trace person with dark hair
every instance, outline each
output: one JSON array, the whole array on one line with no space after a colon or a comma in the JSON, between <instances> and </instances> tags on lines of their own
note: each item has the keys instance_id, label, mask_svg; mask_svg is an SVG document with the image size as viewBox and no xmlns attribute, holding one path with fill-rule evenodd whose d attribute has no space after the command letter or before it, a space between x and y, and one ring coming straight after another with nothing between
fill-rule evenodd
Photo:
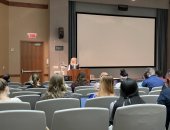
<instances>
[{"instance_id":1,"label":"person with dark hair","mask_svg":"<svg viewBox=\"0 0 170 130\"><path fill-rule=\"evenodd\" d=\"M122 81L128 79L128 74L125 69L121 69L120 72L120 81ZM117 88L120 88L120 82L116 83L117 84L113 87Z\"/></svg>"},{"instance_id":2,"label":"person with dark hair","mask_svg":"<svg viewBox=\"0 0 170 130\"><path fill-rule=\"evenodd\" d=\"M2 78L8 83L10 82L10 75L9 74L5 74L5 76L4 74Z\"/></svg>"},{"instance_id":3,"label":"person with dark hair","mask_svg":"<svg viewBox=\"0 0 170 130\"><path fill-rule=\"evenodd\" d=\"M158 104L161 104L166 106L167 110L166 122L165 127L166 125L166 130L168 130L169 125L170 121L170 70L168 70L165 77L165 82L166 80L164 87L164 88L160 94L157 100Z\"/></svg>"},{"instance_id":4,"label":"person with dark hair","mask_svg":"<svg viewBox=\"0 0 170 130\"><path fill-rule=\"evenodd\" d=\"M153 68L147 68L144 73L145 74L144 77L145 78L142 83L143 88L144 87L148 87L151 92L151 90L154 86L155 87L163 86L164 85L164 81L158 77L157 77L155 73L155 69Z\"/></svg>"},{"instance_id":5,"label":"person with dark hair","mask_svg":"<svg viewBox=\"0 0 170 130\"><path fill-rule=\"evenodd\" d=\"M145 102L141 99L139 95L138 90L137 82L134 80L128 78L128 79L121 81L120 91L120 95L119 99L114 102L111 103L110 108L111 113L110 120L110 124L113 124L114 116L117 108L120 107L129 105L138 104L144 104Z\"/></svg>"},{"instance_id":6,"label":"person with dark hair","mask_svg":"<svg viewBox=\"0 0 170 130\"><path fill-rule=\"evenodd\" d=\"M16 98L11 98L8 96L10 93L10 91L7 83L4 79L0 78L0 102L22 102L20 99L15 97Z\"/></svg>"},{"instance_id":7,"label":"person with dark hair","mask_svg":"<svg viewBox=\"0 0 170 130\"><path fill-rule=\"evenodd\" d=\"M86 74L84 72L80 72L77 77L76 81L72 83L70 87L72 88L72 92L74 92L75 88L75 87L80 86L84 86L89 85L89 83L86 79Z\"/></svg>"},{"instance_id":8,"label":"person with dark hair","mask_svg":"<svg viewBox=\"0 0 170 130\"><path fill-rule=\"evenodd\" d=\"M120 78L123 80L128 78L128 74L125 69L121 69L123 70L120 70Z\"/></svg>"},{"instance_id":9,"label":"person with dark hair","mask_svg":"<svg viewBox=\"0 0 170 130\"><path fill-rule=\"evenodd\" d=\"M43 87L40 83L40 78L38 74L35 73L31 75L31 77L32 81L31 81L29 86L26 88L43 88Z\"/></svg>"},{"instance_id":10,"label":"person with dark hair","mask_svg":"<svg viewBox=\"0 0 170 130\"><path fill-rule=\"evenodd\" d=\"M73 94L70 92L68 92L64 82L64 78L63 75L59 74L56 74L54 75L50 78L49 85L47 92L43 95L42 95L41 99L43 100L47 99L60 98L68 98L73 97Z\"/></svg>"}]
</instances>

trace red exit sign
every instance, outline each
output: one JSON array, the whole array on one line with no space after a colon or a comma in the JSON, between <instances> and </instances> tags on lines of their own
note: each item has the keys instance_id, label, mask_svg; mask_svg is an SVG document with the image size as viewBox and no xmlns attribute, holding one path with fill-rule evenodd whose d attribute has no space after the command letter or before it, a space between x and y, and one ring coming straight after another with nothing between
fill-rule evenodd
<instances>
[{"instance_id":1,"label":"red exit sign","mask_svg":"<svg viewBox=\"0 0 170 130\"><path fill-rule=\"evenodd\" d=\"M37 38L37 33L27 33L27 35L29 39L33 39Z\"/></svg>"}]
</instances>

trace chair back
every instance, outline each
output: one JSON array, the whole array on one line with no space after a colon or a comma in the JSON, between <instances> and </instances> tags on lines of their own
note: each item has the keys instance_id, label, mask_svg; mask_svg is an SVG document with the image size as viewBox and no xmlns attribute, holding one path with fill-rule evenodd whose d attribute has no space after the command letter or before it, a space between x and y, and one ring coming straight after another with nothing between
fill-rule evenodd
<instances>
[{"instance_id":1,"label":"chair back","mask_svg":"<svg viewBox=\"0 0 170 130\"><path fill-rule=\"evenodd\" d=\"M119 98L115 96L108 96L106 97L98 97L90 99L87 99L85 106L86 107L95 107L108 108L109 110L111 102L113 102Z\"/></svg>"},{"instance_id":2,"label":"chair back","mask_svg":"<svg viewBox=\"0 0 170 130\"><path fill-rule=\"evenodd\" d=\"M0 111L0 126L2 130L44 130L46 129L45 114L44 112L40 111L23 110L9 110L11 111L7 110L9 111Z\"/></svg>"},{"instance_id":3,"label":"chair back","mask_svg":"<svg viewBox=\"0 0 170 130\"><path fill-rule=\"evenodd\" d=\"M27 91L40 92L42 94L44 94L47 90L47 88L29 88L25 90Z\"/></svg>"},{"instance_id":4,"label":"chair back","mask_svg":"<svg viewBox=\"0 0 170 130\"><path fill-rule=\"evenodd\" d=\"M156 104L157 104L157 100L159 96L160 95L141 95L143 96L139 96L144 100L145 103Z\"/></svg>"},{"instance_id":5,"label":"chair back","mask_svg":"<svg viewBox=\"0 0 170 130\"><path fill-rule=\"evenodd\" d=\"M10 102L6 103L8 102L2 103L1 101L0 106L0 111L7 110L30 110L31 109L30 104L31 103L23 102L16 102L18 103L12 102Z\"/></svg>"},{"instance_id":6,"label":"chair back","mask_svg":"<svg viewBox=\"0 0 170 130\"><path fill-rule=\"evenodd\" d=\"M75 87L75 93L77 90L84 89L90 89L88 88L93 89L94 89L94 86L79 86Z\"/></svg>"},{"instance_id":7,"label":"chair back","mask_svg":"<svg viewBox=\"0 0 170 130\"><path fill-rule=\"evenodd\" d=\"M113 130L165 130L166 114L166 107L162 105L156 104L139 104L135 105L132 105L121 107L116 110L115 116L113 122Z\"/></svg>"},{"instance_id":8,"label":"chair back","mask_svg":"<svg viewBox=\"0 0 170 130\"><path fill-rule=\"evenodd\" d=\"M78 108L80 107L80 103L79 99L73 98L58 98L56 99L51 99L39 101L36 104L36 105L35 109L38 110L44 111L46 115L47 123L47 125L50 129L51 125L52 119L54 112L54 111L59 110L73 108Z\"/></svg>"},{"instance_id":9,"label":"chair back","mask_svg":"<svg viewBox=\"0 0 170 130\"><path fill-rule=\"evenodd\" d=\"M93 88L95 87L92 88L80 89L75 92L83 95L81 96L87 97L87 94L90 93L95 93L97 91Z\"/></svg>"},{"instance_id":10,"label":"chair back","mask_svg":"<svg viewBox=\"0 0 170 130\"><path fill-rule=\"evenodd\" d=\"M87 130L107 130L109 125L109 113L108 109L104 108L76 108L72 109L69 109L65 110L55 111L53 118L51 130Z\"/></svg>"},{"instance_id":11,"label":"chair back","mask_svg":"<svg viewBox=\"0 0 170 130\"><path fill-rule=\"evenodd\" d=\"M164 86L160 86L158 87L154 87L150 90L153 91L158 90L162 90L162 87Z\"/></svg>"},{"instance_id":12,"label":"chair back","mask_svg":"<svg viewBox=\"0 0 170 130\"><path fill-rule=\"evenodd\" d=\"M9 82L8 84L9 86L14 85L20 86L21 88L22 84L18 82Z\"/></svg>"},{"instance_id":13,"label":"chair back","mask_svg":"<svg viewBox=\"0 0 170 130\"><path fill-rule=\"evenodd\" d=\"M139 86L138 91L144 91L147 95L149 92L149 88L147 87L140 87Z\"/></svg>"},{"instance_id":14,"label":"chair back","mask_svg":"<svg viewBox=\"0 0 170 130\"><path fill-rule=\"evenodd\" d=\"M156 90L155 91L151 91L150 90L149 95L160 95L160 92L163 90Z\"/></svg>"},{"instance_id":15,"label":"chair back","mask_svg":"<svg viewBox=\"0 0 170 130\"><path fill-rule=\"evenodd\" d=\"M11 96L14 97L24 95L40 95L41 93L40 92L26 91L20 91L18 92L13 92Z\"/></svg>"},{"instance_id":16,"label":"chair back","mask_svg":"<svg viewBox=\"0 0 170 130\"><path fill-rule=\"evenodd\" d=\"M25 102L29 102L31 106L31 109L34 110L35 108L35 106L36 102L40 100L40 95L20 95L22 96L17 96L17 99L18 97L21 101Z\"/></svg>"},{"instance_id":17,"label":"chair back","mask_svg":"<svg viewBox=\"0 0 170 130\"><path fill-rule=\"evenodd\" d=\"M140 96L143 95L149 95L144 91L138 91L138 92Z\"/></svg>"}]
</instances>

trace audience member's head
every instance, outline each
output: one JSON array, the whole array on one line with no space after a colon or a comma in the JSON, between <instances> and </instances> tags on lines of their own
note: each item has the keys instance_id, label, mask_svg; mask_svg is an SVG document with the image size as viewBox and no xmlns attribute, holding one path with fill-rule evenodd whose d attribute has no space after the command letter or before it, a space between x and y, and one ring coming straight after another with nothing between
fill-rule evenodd
<instances>
[{"instance_id":1,"label":"audience member's head","mask_svg":"<svg viewBox=\"0 0 170 130\"><path fill-rule=\"evenodd\" d=\"M138 86L136 81L131 79L126 79L128 80L121 81L120 91L120 95L124 97L125 98L131 98L131 97L139 95L138 92Z\"/></svg>"},{"instance_id":2,"label":"audience member's head","mask_svg":"<svg viewBox=\"0 0 170 130\"><path fill-rule=\"evenodd\" d=\"M40 78L38 74L34 73L33 75L32 73L32 83L34 87L37 87L41 84L39 84L40 80Z\"/></svg>"},{"instance_id":3,"label":"audience member's head","mask_svg":"<svg viewBox=\"0 0 170 130\"><path fill-rule=\"evenodd\" d=\"M57 98L65 96L64 95L65 90L66 92L66 88L64 83L64 79L63 75L59 74L56 74L54 75L50 78L48 91L49 97L50 98Z\"/></svg>"},{"instance_id":4,"label":"audience member's head","mask_svg":"<svg viewBox=\"0 0 170 130\"><path fill-rule=\"evenodd\" d=\"M120 72L120 76L122 80L127 79L128 78L128 74L125 69L121 69Z\"/></svg>"},{"instance_id":5,"label":"audience member's head","mask_svg":"<svg viewBox=\"0 0 170 130\"><path fill-rule=\"evenodd\" d=\"M100 81L99 91L98 92L98 96L107 96L114 95L113 83L114 83L113 77L111 76L105 75L107 76L103 76Z\"/></svg>"},{"instance_id":6,"label":"audience member's head","mask_svg":"<svg viewBox=\"0 0 170 130\"><path fill-rule=\"evenodd\" d=\"M163 77L163 75L162 71L158 70L156 70L155 73L155 75L159 77Z\"/></svg>"},{"instance_id":7,"label":"audience member's head","mask_svg":"<svg viewBox=\"0 0 170 130\"><path fill-rule=\"evenodd\" d=\"M0 78L0 94L4 93L8 94L9 93L9 89L7 83L4 79Z\"/></svg>"},{"instance_id":8,"label":"audience member's head","mask_svg":"<svg viewBox=\"0 0 170 130\"><path fill-rule=\"evenodd\" d=\"M170 69L169 69L166 74L165 77L167 85L170 86Z\"/></svg>"},{"instance_id":9,"label":"audience member's head","mask_svg":"<svg viewBox=\"0 0 170 130\"><path fill-rule=\"evenodd\" d=\"M7 83L10 82L10 75L8 74L4 74L6 75L2 75L4 76L2 77Z\"/></svg>"},{"instance_id":10,"label":"audience member's head","mask_svg":"<svg viewBox=\"0 0 170 130\"><path fill-rule=\"evenodd\" d=\"M108 76L108 73L107 72L103 72L100 74L100 78L102 78L104 76Z\"/></svg>"},{"instance_id":11,"label":"audience member's head","mask_svg":"<svg viewBox=\"0 0 170 130\"><path fill-rule=\"evenodd\" d=\"M150 77L151 76L155 75L155 69L153 68L146 68L145 72L144 73L144 78L146 79Z\"/></svg>"}]
</instances>

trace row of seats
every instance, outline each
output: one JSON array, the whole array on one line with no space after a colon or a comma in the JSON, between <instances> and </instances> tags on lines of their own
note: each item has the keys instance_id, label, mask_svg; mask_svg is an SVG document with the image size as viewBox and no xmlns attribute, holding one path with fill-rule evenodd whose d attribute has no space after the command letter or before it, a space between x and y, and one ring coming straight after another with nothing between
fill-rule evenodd
<instances>
[{"instance_id":1,"label":"row of seats","mask_svg":"<svg viewBox=\"0 0 170 130\"><path fill-rule=\"evenodd\" d=\"M123 130L165 130L166 112L166 107L162 105L154 104L139 104L137 105L133 105L121 107L117 109L113 123L113 124L114 125L109 127L109 110L105 108L76 108L61 110L54 111L52 115L52 120L50 125L47 121L47 126L52 130L87 130L109 130ZM2 130L45 130L46 126L46 117L48 121L48 118L43 111L19 110L9 110L7 111L0 111L0 125Z\"/></svg>"}]
</instances>

